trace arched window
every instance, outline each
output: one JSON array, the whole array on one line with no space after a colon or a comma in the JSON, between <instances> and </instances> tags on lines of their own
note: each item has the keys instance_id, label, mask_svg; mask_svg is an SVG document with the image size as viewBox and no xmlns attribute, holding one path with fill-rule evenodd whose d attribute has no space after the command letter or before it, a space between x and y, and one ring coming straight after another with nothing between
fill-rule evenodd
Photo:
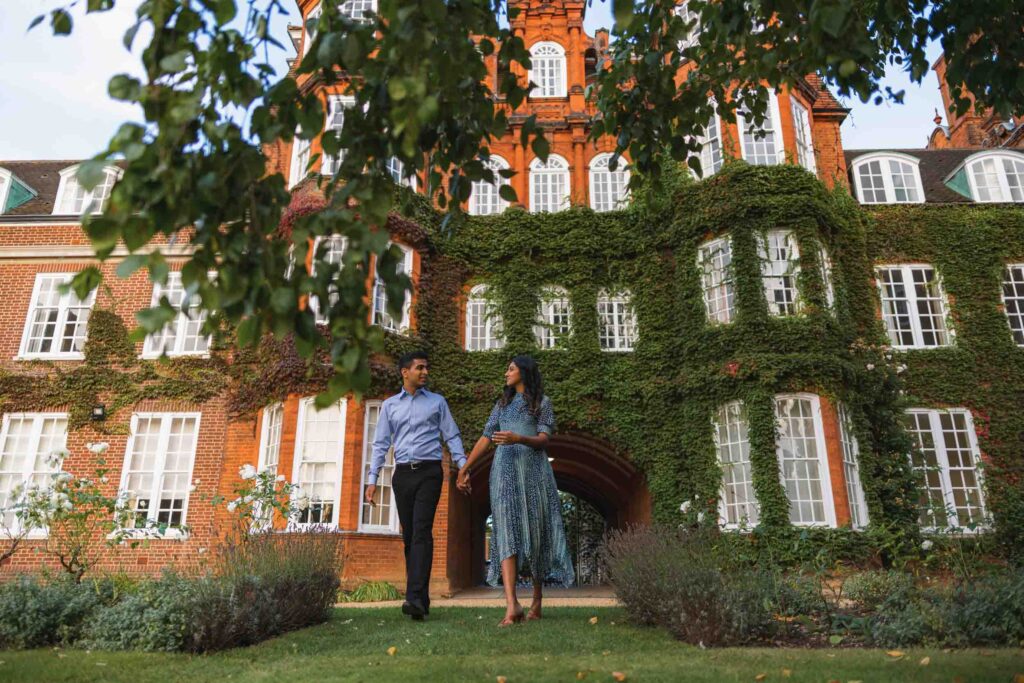
<instances>
[{"instance_id":1,"label":"arched window","mask_svg":"<svg viewBox=\"0 0 1024 683\"><path fill-rule=\"evenodd\" d=\"M769 91L765 119L758 127L749 111L737 109L736 116L742 140L741 150L743 158L752 165L773 165L784 163L784 148L781 134L780 119L777 99L775 93Z\"/></svg>"},{"instance_id":2,"label":"arched window","mask_svg":"<svg viewBox=\"0 0 1024 683\"><path fill-rule=\"evenodd\" d=\"M109 197L113 186L120 177L122 173L121 169L113 166L105 168L103 180L92 190L86 190L79 182L76 175L80 166L76 165L61 170L59 184L53 214L81 215L85 213L102 213Z\"/></svg>"},{"instance_id":3,"label":"arched window","mask_svg":"<svg viewBox=\"0 0 1024 683\"><path fill-rule=\"evenodd\" d=\"M908 155L889 153L863 155L853 160L853 172L858 200L864 204L919 203L925 201L918 166L920 160Z\"/></svg>"},{"instance_id":4,"label":"arched window","mask_svg":"<svg viewBox=\"0 0 1024 683\"><path fill-rule=\"evenodd\" d=\"M567 92L566 58L564 49L555 42L541 42L534 45L531 49L531 68L529 72L529 79L535 86L530 93L530 97L565 97Z\"/></svg>"},{"instance_id":5,"label":"arched window","mask_svg":"<svg viewBox=\"0 0 1024 683\"><path fill-rule=\"evenodd\" d=\"M563 343L570 333L571 325L571 305L568 293L564 288L557 286L544 287L541 293L538 311L538 317L535 332L538 346L542 349L553 349Z\"/></svg>"},{"instance_id":6,"label":"arched window","mask_svg":"<svg viewBox=\"0 0 1024 683\"><path fill-rule=\"evenodd\" d=\"M499 175L497 171L508 169L510 164L500 156L492 155L485 164L494 174L494 183L483 180L473 182L469 201L468 210L471 215L490 215L500 213L507 208L508 202L501 198L499 194L500 186L509 184L509 179Z\"/></svg>"},{"instance_id":7,"label":"arched window","mask_svg":"<svg viewBox=\"0 0 1024 683\"><path fill-rule=\"evenodd\" d=\"M688 27L683 38L678 41L678 48L681 53L685 50L698 44L701 30L700 15L689 6L689 2L685 0L674 8L674 14L679 17Z\"/></svg>"},{"instance_id":8,"label":"arched window","mask_svg":"<svg viewBox=\"0 0 1024 683\"><path fill-rule=\"evenodd\" d=\"M968 158L965 163L968 173L968 179L972 195L977 202L989 203L1002 202L1024 202L1024 154L1008 152L984 152Z\"/></svg>"},{"instance_id":9,"label":"arched window","mask_svg":"<svg viewBox=\"0 0 1024 683\"><path fill-rule=\"evenodd\" d=\"M465 350L470 351L476 351L498 349L504 347L504 340L502 334L502 321L493 302L487 297L488 287L485 283L472 288L467 299L465 323Z\"/></svg>"},{"instance_id":10,"label":"arched window","mask_svg":"<svg viewBox=\"0 0 1024 683\"><path fill-rule=\"evenodd\" d=\"M610 164L613 154L599 154L590 162L590 197L591 207L596 211L602 212L622 208L627 200L628 194L629 171L625 167L625 160L620 157L615 171L610 171Z\"/></svg>"},{"instance_id":11,"label":"arched window","mask_svg":"<svg viewBox=\"0 0 1024 683\"><path fill-rule=\"evenodd\" d=\"M553 212L568 208L569 200L570 177L568 164L563 157L551 154L546 163L537 158L531 163L529 180L530 190L530 212Z\"/></svg>"}]
</instances>

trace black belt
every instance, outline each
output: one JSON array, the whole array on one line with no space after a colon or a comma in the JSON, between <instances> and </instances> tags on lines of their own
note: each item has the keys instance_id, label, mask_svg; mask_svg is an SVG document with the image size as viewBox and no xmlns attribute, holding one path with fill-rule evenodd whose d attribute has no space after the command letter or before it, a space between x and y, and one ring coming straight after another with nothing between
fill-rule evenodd
<instances>
[{"instance_id":1,"label":"black belt","mask_svg":"<svg viewBox=\"0 0 1024 683\"><path fill-rule=\"evenodd\" d=\"M434 465L441 466L441 460L417 460L406 463L395 463L395 470L409 470L414 471L430 465Z\"/></svg>"}]
</instances>

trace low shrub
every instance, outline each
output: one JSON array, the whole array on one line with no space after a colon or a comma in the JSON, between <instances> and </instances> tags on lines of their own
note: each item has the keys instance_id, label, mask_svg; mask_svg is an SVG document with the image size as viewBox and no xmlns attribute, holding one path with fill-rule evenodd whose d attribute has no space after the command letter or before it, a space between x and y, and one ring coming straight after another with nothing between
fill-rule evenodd
<instances>
[{"instance_id":1,"label":"low shrub","mask_svg":"<svg viewBox=\"0 0 1024 683\"><path fill-rule=\"evenodd\" d=\"M80 584L73 580L64 578L47 583L25 577L0 586L0 646L10 648L30 648L71 644L79 638L83 624L88 617L101 603L101 595L91 583Z\"/></svg>"},{"instance_id":2,"label":"low shrub","mask_svg":"<svg viewBox=\"0 0 1024 683\"><path fill-rule=\"evenodd\" d=\"M863 610L874 611L886 601L895 601L904 602L909 599L914 589L914 581L913 576L907 573L894 570L881 570L857 573L846 578L843 584L843 596L855 603Z\"/></svg>"},{"instance_id":3,"label":"low shrub","mask_svg":"<svg viewBox=\"0 0 1024 683\"><path fill-rule=\"evenodd\" d=\"M95 612L84 627L82 639L76 645L90 649L165 651L180 651L186 649L190 642L194 617L203 610L195 589L200 580L190 579L169 573L159 580L141 583L132 591L124 594L120 600Z\"/></svg>"},{"instance_id":4,"label":"low shrub","mask_svg":"<svg viewBox=\"0 0 1024 683\"><path fill-rule=\"evenodd\" d=\"M650 527L611 533L606 545L606 551L610 577L619 598L633 620L641 624L660 625L685 642L707 646L720 646L746 643L768 636L772 626L771 602L764 598L770 582L748 570L726 571L711 548L715 546L706 532Z\"/></svg>"},{"instance_id":5,"label":"low shrub","mask_svg":"<svg viewBox=\"0 0 1024 683\"><path fill-rule=\"evenodd\" d=\"M341 602L375 602L390 601L402 599L402 594L391 583L384 581L369 581L361 584L355 589L341 597Z\"/></svg>"}]
</instances>

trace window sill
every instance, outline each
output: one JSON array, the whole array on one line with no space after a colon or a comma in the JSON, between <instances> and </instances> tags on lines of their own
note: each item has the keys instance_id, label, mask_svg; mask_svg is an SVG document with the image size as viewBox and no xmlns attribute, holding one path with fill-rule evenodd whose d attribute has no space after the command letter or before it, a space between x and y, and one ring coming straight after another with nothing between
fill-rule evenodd
<instances>
[{"instance_id":1,"label":"window sill","mask_svg":"<svg viewBox=\"0 0 1024 683\"><path fill-rule=\"evenodd\" d=\"M72 361L85 359L85 354L81 352L75 353L47 354L19 354L12 359L18 361L34 361L38 360L45 361Z\"/></svg>"},{"instance_id":2,"label":"window sill","mask_svg":"<svg viewBox=\"0 0 1024 683\"><path fill-rule=\"evenodd\" d=\"M384 528L362 527L357 530L357 534L365 536L383 536L397 538L401 538L401 531L388 528Z\"/></svg>"},{"instance_id":3,"label":"window sill","mask_svg":"<svg viewBox=\"0 0 1024 683\"><path fill-rule=\"evenodd\" d=\"M124 542L128 542L142 540L151 540L158 541L162 540L175 541L184 541L189 540L191 536L188 531L176 528L169 528L162 533L155 529L125 529L109 533L106 537L107 540L117 540L119 537Z\"/></svg>"},{"instance_id":4,"label":"window sill","mask_svg":"<svg viewBox=\"0 0 1024 683\"><path fill-rule=\"evenodd\" d=\"M139 355L138 358L142 360L158 360L163 357L172 358L177 358L186 357L208 359L212 355L208 352L193 352L163 353L159 354L153 353L144 353Z\"/></svg>"}]
</instances>

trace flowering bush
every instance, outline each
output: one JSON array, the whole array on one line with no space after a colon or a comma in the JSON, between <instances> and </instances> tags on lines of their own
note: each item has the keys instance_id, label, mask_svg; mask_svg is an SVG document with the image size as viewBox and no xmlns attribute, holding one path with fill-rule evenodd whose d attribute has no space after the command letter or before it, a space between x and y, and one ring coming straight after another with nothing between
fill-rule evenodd
<instances>
[{"instance_id":1,"label":"flowering bush","mask_svg":"<svg viewBox=\"0 0 1024 683\"><path fill-rule=\"evenodd\" d=\"M66 573L77 582L99 561L104 546L115 547L122 542L132 519L128 498L123 495L113 497L103 492L109 482L105 459L99 457L92 477L80 477L63 470L63 463L69 452L62 448L47 456L47 467L51 472L44 481L18 484L12 491L9 504L3 511L3 530L11 543L6 553L11 556L23 539L35 531L46 532L40 551L55 558ZM91 443L86 446L94 455L101 456L110 447L105 443Z\"/></svg>"},{"instance_id":2,"label":"flowering bush","mask_svg":"<svg viewBox=\"0 0 1024 683\"><path fill-rule=\"evenodd\" d=\"M226 503L226 509L232 515L226 543L244 543L258 533L272 530L276 512L280 519L293 520L308 501L299 486L289 483L284 476L267 469L259 472L252 464L244 464L239 470L240 480L234 488L235 497ZM221 496L212 501L215 505L225 501Z\"/></svg>"}]
</instances>

